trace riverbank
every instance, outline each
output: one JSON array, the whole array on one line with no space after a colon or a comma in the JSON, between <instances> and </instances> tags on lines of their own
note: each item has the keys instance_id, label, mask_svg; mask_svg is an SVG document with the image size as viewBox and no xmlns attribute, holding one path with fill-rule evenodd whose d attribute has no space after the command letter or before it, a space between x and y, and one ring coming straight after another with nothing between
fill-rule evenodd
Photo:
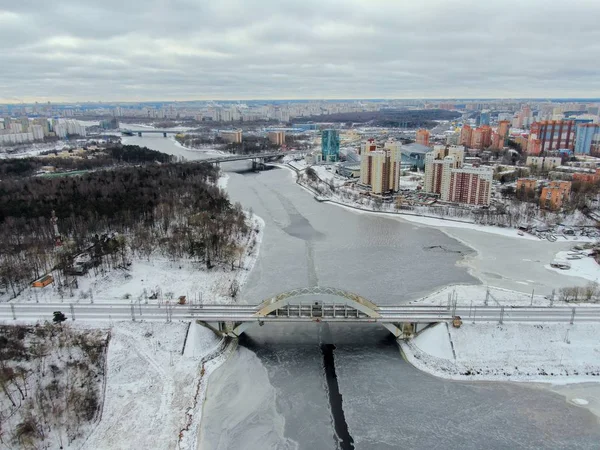
<instances>
[{"instance_id":1,"label":"riverbank","mask_svg":"<svg viewBox=\"0 0 600 450\"><path fill-rule=\"evenodd\" d=\"M131 442L136 442L136 447L157 449L178 448L196 448L189 442L195 442L209 375L224 363L235 348L235 343L218 338L212 331L195 323L118 322L111 327L111 341L108 351L104 407L100 422L87 439L82 449L122 449L131 448Z\"/></svg>"},{"instance_id":2,"label":"riverbank","mask_svg":"<svg viewBox=\"0 0 600 450\"><path fill-rule=\"evenodd\" d=\"M144 448L171 448L192 449L196 447L210 375L216 370L235 352L237 341L228 341L217 337L213 332L196 323L170 323L118 322L112 328L112 340L108 352L107 386L105 395L106 403L102 419L87 441L84 449L105 448L128 448L128 443L135 442ZM234 280L243 287L258 258L265 223L259 216L252 216L253 237L254 245L247 247L243 260L243 269L235 272ZM175 267L158 271L167 275L179 273ZM233 301L223 291L218 301L227 303ZM220 188L226 187L226 177L220 180ZM154 284L160 280L147 273ZM185 282L180 277L174 284ZM145 418L142 424L138 423L141 417ZM231 281L227 278L225 285Z\"/></svg>"},{"instance_id":3,"label":"riverbank","mask_svg":"<svg viewBox=\"0 0 600 450\"><path fill-rule=\"evenodd\" d=\"M600 361L596 356L600 351L600 343L597 338L600 331L600 325L592 323L552 323L540 324L516 323L503 324L483 323L471 323L465 317L459 329L443 322L427 329L411 340L400 342L400 347L406 360L419 369L437 377L456 380L501 381L524 381L557 384L569 384L587 382L600 382Z\"/></svg>"},{"instance_id":4,"label":"riverbank","mask_svg":"<svg viewBox=\"0 0 600 450\"><path fill-rule=\"evenodd\" d=\"M190 147L185 145L181 143L173 136L168 137L174 144L174 145L187 151L195 152L201 154L211 155L218 156L231 156L231 154L227 152L209 147L204 148L200 148Z\"/></svg>"},{"instance_id":5,"label":"riverbank","mask_svg":"<svg viewBox=\"0 0 600 450\"><path fill-rule=\"evenodd\" d=\"M515 229L473 224L452 219L417 216L395 211L384 212L323 198L309 186L302 182L299 176L300 170L287 164L278 166L289 169L295 176L296 183L321 203L326 203L362 214L375 215L413 224L417 227L423 227L436 229L474 250L472 254L464 256L457 264L466 268L470 274L485 285L506 289L521 293L535 293L547 295L564 287L571 286L583 287L600 275L600 267L592 261L581 260L578 264L572 265L572 269L555 272L548 265L556 259L558 253L569 251L575 244L592 241L590 238L565 236L554 242L543 240L529 234L519 235ZM580 265L585 265L585 270L580 270Z\"/></svg>"}]
</instances>

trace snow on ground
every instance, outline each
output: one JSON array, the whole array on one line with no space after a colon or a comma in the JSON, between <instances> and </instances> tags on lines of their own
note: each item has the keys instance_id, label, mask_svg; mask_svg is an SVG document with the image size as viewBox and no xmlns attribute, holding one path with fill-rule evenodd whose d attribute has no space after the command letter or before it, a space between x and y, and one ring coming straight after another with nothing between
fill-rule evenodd
<instances>
[{"instance_id":1,"label":"snow on ground","mask_svg":"<svg viewBox=\"0 0 600 450\"><path fill-rule=\"evenodd\" d=\"M228 152L221 150L216 149L208 146L197 148L199 147L190 147L182 144L173 136L169 136L168 139L170 139L173 143L176 146L189 151L201 153L209 155L220 156L232 156L232 154Z\"/></svg>"},{"instance_id":2,"label":"snow on ground","mask_svg":"<svg viewBox=\"0 0 600 450\"><path fill-rule=\"evenodd\" d=\"M549 264L544 266L547 269L564 275L568 275L583 278L595 282L600 282L600 265L595 261L593 257L588 256L575 260L568 260L569 252L564 251L562 252L558 252L555 259L559 261L566 261L571 267L565 270L551 267Z\"/></svg>"},{"instance_id":3,"label":"snow on ground","mask_svg":"<svg viewBox=\"0 0 600 450\"><path fill-rule=\"evenodd\" d=\"M300 171L305 170L308 166L306 163L304 159L298 160L299 161L294 160L292 156L288 156L284 157L283 162L288 164L289 166L294 168L295 169Z\"/></svg>"},{"instance_id":4,"label":"snow on ground","mask_svg":"<svg viewBox=\"0 0 600 450\"><path fill-rule=\"evenodd\" d=\"M175 261L161 257L152 257L148 260L144 259L135 259L130 267L119 269L96 275L91 271L85 275L77 277L78 288L73 290L73 296L68 292L61 297L58 290L51 284L43 288L27 288L11 302L60 302L65 301L70 303L113 302L119 301L130 302L158 303L168 300L175 300L185 295L189 303L208 302L229 303L233 301L229 292L231 284L235 281L242 286L253 267L258 255L265 223L259 216L253 216L251 221L253 230L247 242L255 240L254 249L247 248L241 262L241 268L236 268L232 271L229 266L218 266L207 271L205 264L189 260L179 260ZM5 293L4 300L8 301L9 293Z\"/></svg>"},{"instance_id":5,"label":"snow on ground","mask_svg":"<svg viewBox=\"0 0 600 450\"><path fill-rule=\"evenodd\" d=\"M319 165L311 166L315 171L320 179L325 182L329 183L333 183L333 185L337 187L345 185L348 181L348 179L336 175L334 171L335 170L332 165L324 166Z\"/></svg>"},{"instance_id":6,"label":"snow on ground","mask_svg":"<svg viewBox=\"0 0 600 450\"><path fill-rule=\"evenodd\" d=\"M452 220L441 218L426 217L417 215L412 215L400 213L401 219L411 222L437 228L461 228L503 236L518 239L540 241L538 237L525 232L523 236L519 235L517 229L488 225L483 225L467 222L463 222L459 220ZM562 236L556 242L593 242L597 240L583 236Z\"/></svg>"},{"instance_id":7,"label":"snow on ground","mask_svg":"<svg viewBox=\"0 0 600 450\"><path fill-rule=\"evenodd\" d=\"M437 358L452 360L454 359L453 350L450 342L448 328L446 324L439 324L426 329L415 339L415 344L420 350Z\"/></svg>"},{"instance_id":8,"label":"snow on ground","mask_svg":"<svg viewBox=\"0 0 600 450\"><path fill-rule=\"evenodd\" d=\"M597 337L600 333L600 324L576 323L572 325L567 323L535 324L520 323L514 324L464 323L460 328L448 327L448 334L445 324L434 325L434 329L441 329L434 334L432 330L428 330L411 341L403 341L400 345L407 360L421 370L440 377L461 380L475 380L534 381L555 383L600 382L600 342ZM450 342L453 346L456 356L455 361L448 353L439 349L446 347ZM439 348L435 349L436 341Z\"/></svg>"},{"instance_id":9,"label":"snow on ground","mask_svg":"<svg viewBox=\"0 0 600 450\"><path fill-rule=\"evenodd\" d=\"M91 329L68 325L58 325L50 323L27 326L15 327L13 322L7 322L0 327L0 335L2 343L2 390L0 396L0 442L3 448L59 448L68 442L69 446L79 448L100 419L103 399L103 388L105 381L105 353L108 340L108 329ZM28 422L33 424L34 430L18 433L19 428Z\"/></svg>"},{"instance_id":10,"label":"snow on ground","mask_svg":"<svg viewBox=\"0 0 600 450\"><path fill-rule=\"evenodd\" d=\"M112 328L107 363L107 381L104 408L101 421L85 443L84 449L129 449L133 448L164 449L178 448L180 433L189 422L188 413L195 405L198 388L202 380L202 357L219 347L219 339L209 330L194 323L170 323L118 322Z\"/></svg>"},{"instance_id":11,"label":"snow on ground","mask_svg":"<svg viewBox=\"0 0 600 450\"><path fill-rule=\"evenodd\" d=\"M213 332L195 323L182 322L174 323L139 322L115 322L112 326L110 343L108 347L104 408L100 421L85 443L84 449L115 449L148 448L154 449L195 448L209 375L225 361L235 348L235 344L225 345ZM172 261L165 259L135 260L128 270L116 270L103 275L79 277L79 288L73 293L78 302L104 302L124 301L159 302L185 294L190 302L232 302L228 288L235 279L242 287L257 259L265 223L259 216L252 216L252 225L254 231L248 241L255 240L253 248L248 248L242 259L242 269L217 268L207 271L203 265L190 261ZM51 285L43 289L27 289L15 301L36 301L45 302L61 302L60 295ZM161 293L157 299L146 298L157 292ZM72 301L67 295L64 300Z\"/></svg>"},{"instance_id":12,"label":"snow on ground","mask_svg":"<svg viewBox=\"0 0 600 450\"><path fill-rule=\"evenodd\" d=\"M229 175L225 174L221 174L221 175L217 182L217 187L220 189L226 190L228 183L229 179Z\"/></svg>"},{"instance_id":13,"label":"snow on ground","mask_svg":"<svg viewBox=\"0 0 600 450\"><path fill-rule=\"evenodd\" d=\"M575 305L572 303L566 303L558 301L558 294L553 302L549 296L537 295L533 295L525 293L490 286L478 285L451 285L443 288L420 299L410 302L410 304L419 304L445 306L449 304L450 299L455 300L457 305L462 306L485 306L487 297L487 304L490 306L550 306L551 303L556 306Z\"/></svg>"},{"instance_id":14,"label":"snow on ground","mask_svg":"<svg viewBox=\"0 0 600 450\"><path fill-rule=\"evenodd\" d=\"M13 153L8 153L7 150L11 150L11 147L0 148L0 159L17 158L23 158L37 156L42 153L54 150L60 151L66 146L72 145L73 144L63 141L58 141L50 143L32 143L29 147L25 147Z\"/></svg>"}]
</instances>

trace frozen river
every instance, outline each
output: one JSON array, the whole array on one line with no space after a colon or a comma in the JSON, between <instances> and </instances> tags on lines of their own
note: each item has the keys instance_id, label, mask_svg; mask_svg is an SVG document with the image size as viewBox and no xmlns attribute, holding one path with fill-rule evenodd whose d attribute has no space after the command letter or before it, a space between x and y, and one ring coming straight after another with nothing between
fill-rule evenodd
<instances>
[{"instance_id":1,"label":"frozen river","mask_svg":"<svg viewBox=\"0 0 600 450\"><path fill-rule=\"evenodd\" d=\"M202 449L338 449L323 365L322 344L335 344L335 368L347 427L357 449L434 448L512 449L565 448L597 449L600 441L600 429L596 417L584 409L568 404L562 396L547 391L510 383L473 383L446 381L426 375L404 362L394 341L385 330L374 325L354 326L320 324L288 326L268 325L251 329L234 356L211 376L200 436ZM280 169L256 174L230 173L228 188L231 197L264 218L266 225L260 256L242 295L245 302L254 303L274 294L297 287L313 285L334 286L358 293L379 304L402 303L450 283L477 283L457 261L472 252L459 242L434 229L416 226L393 219L358 213L316 202L294 182L290 171ZM184 150L162 137L127 138L127 143L144 145L191 159L201 159L201 153ZM243 164L229 170L244 168Z\"/></svg>"}]
</instances>

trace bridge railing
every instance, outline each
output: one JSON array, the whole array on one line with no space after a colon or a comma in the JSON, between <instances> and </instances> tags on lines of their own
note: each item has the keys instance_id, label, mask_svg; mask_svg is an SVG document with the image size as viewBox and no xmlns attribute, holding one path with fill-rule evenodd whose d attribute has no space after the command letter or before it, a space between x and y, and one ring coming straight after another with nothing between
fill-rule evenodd
<instances>
[{"instance_id":1,"label":"bridge railing","mask_svg":"<svg viewBox=\"0 0 600 450\"><path fill-rule=\"evenodd\" d=\"M558 307L505 307L501 306L459 307L452 308L428 305L387 306L378 308L378 317L368 316L363 312L342 303L322 303L318 306L305 303L291 304L277 309L265 316L258 315L261 305L220 305L216 304L190 305L180 305L172 303L100 303L0 303L0 320L8 321L21 320L29 322L52 320L54 311L60 311L73 320L97 321L148 320L154 321L189 320L248 322L278 322L315 320L332 321L364 321L390 323L424 323L447 322L459 315L464 323L486 322L559 323L600 322L600 306Z\"/></svg>"}]
</instances>

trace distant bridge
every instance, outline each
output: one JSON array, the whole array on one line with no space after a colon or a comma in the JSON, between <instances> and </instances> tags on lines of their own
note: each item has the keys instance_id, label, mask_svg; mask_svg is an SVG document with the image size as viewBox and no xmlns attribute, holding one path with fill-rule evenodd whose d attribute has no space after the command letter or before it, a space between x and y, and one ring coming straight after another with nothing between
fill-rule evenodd
<instances>
[{"instance_id":1,"label":"distant bridge","mask_svg":"<svg viewBox=\"0 0 600 450\"><path fill-rule=\"evenodd\" d=\"M600 322L600 306L576 307L504 307L490 306L468 307L419 305L379 306L354 293L330 287L314 287L296 289L276 295L257 305L237 305L197 304L181 305L170 303L157 304L131 303L20 303L0 304L0 320L17 320L28 321L51 320L55 311L61 311L73 320L94 321L109 321L140 320L147 321L198 320L216 332L233 337L238 337L252 326L268 323L308 323L312 322L345 323L380 323L397 338L409 338L430 324L452 321L458 315L465 322L490 322L501 323L510 322L549 323ZM322 295L329 295L332 299L323 300Z\"/></svg>"},{"instance_id":2,"label":"distant bridge","mask_svg":"<svg viewBox=\"0 0 600 450\"><path fill-rule=\"evenodd\" d=\"M146 130L137 130L122 129L118 130L124 135L129 136L134 136L136 133L140 137L142 137L142 134L163 134L164 137L167 137L168 134L178 134L182 132L182 131L150 129Z\"/></svg>"},{"instance_id":3,"label":"distant bridge","mask_svg":"<svg viewBox=\"0 0 600 450\"><path fill-rule=\"evenodd\" d=\"M275 152L266 152L250 154L236 154L229 156L222 156L206 159L199 160L202 162L205 162L213 164L217 164L229 162L248 160L253 160L253 162L257 164L261 163L264 164L266 160L270 160L285 156L291 156L306 153L299 151L277 151Z\"/></svg>"}]
</instances>

